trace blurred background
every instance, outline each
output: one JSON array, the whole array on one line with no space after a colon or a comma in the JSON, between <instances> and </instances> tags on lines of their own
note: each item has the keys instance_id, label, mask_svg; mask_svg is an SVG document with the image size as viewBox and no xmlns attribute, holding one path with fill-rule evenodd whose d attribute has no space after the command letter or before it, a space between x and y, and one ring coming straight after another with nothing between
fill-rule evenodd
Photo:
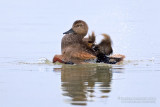
<instances>
[{"instance_id":1,"label":"blurred background","mask_svg":"<svg viewBox=\"0 0 160 107\"><path fill-rule=\"evenodd\" d=\"M132 1L124 0L98 0L100 1L92 0L84 0L78 1L70 0L66 1L46 0L6 0L0 2L0 15L1 13L0 22L0 47L1 51L0 56L29 57L33 56L37 58L42 57L46 57L51 60L54 54L60 53L60 49L61 39L63 36L63 32L71 28L72 24L75 20L79 19L83 20L87 22L89 27L89 33L95 31L97 38L97 42L103 38L99 35L102 33L106 33L110 35L113 41L114 53L120 53L126 55L128 59L132 59L145 57L153 57L152 54L157 52L160 44L159 39L160 16L159 11L160 9L158 0L155 0L154 2L142 0L136 0Z\"/></svg>"},{"instance_id":2,"label":"blurred background","mask_svg":"<svg viewBox=\"0 0 160 107\"><path fill-rule=\"evenodd\" d=\"M160 0L155 0L153 1L147 0L82 0L78 1L72 0L5 0L1 0L0 3L0 107L8 107L12 106L19 107L44 107L80 105L87 106L106 106L113 107L117 106L128 107L134 106L141 107L143 106L148 107L159 106L159 92L160 88L158 83L160 74L160 34L159 30L160 26ZM68 68L64 65L55 65L51 63L53 56L61 53L61 38L63 37L63 33L71 28L73 22L80 19L86 21L89 27L89 34L93 31L95 31L97 42L98 43L103 37L99 34L106 33L112 37L114 53L122 54L126 56L125 61L119 65L112 65L112 68L105 65L94 65L90 67L79 66L73 69L74 65ZM133 101L140 101L138 102L131 102Z\"/></svg>"}]
</instances>

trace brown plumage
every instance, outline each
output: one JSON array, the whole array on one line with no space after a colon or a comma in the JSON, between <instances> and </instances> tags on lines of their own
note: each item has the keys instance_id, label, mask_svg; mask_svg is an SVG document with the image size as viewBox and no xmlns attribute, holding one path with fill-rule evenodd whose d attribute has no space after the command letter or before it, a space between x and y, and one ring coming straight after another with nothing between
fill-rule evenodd
<instances>
[{"instance_id":1,"label":"brown plumage","mask_svg":"<svg viewBox=\"0 0 160 107\"><path fill-rule=\"evenodd\" d=\"M88 31L88 26L85 21L80 20L78 20L74 22L71 29L63 34L65 34L61 42L61 51L62 55L55 55L54 59L53 57L53 62L57 62L56 61L63 63L70 64L76 63L77 64L85 63L86 60L94 59L98 58L96 62L102 62L107 63L114 64L122 60L123 60L124 57L120 55L118 57L116 56L109 57L105 56L108 55L112 54L113 50L112 49L112 42L110 36L106 34L102 34L103 37L104 35L104 39L98 44L95 43L95 34L93 31L92 34L87 37L89 38L84 38L86 35Z\"/></svg>"},{"instance_id":2,"label":"brown plumage","mask_svg":"<svg viewBox=\"0 0 160 107\"><path fill-rule=\"evenodd\" d=\"M61 55L55 55L52 62L54 63L57 62L64 63L63 58L63 56Z\"/></svg>"},{"instance_id":3,"label":"brown plumage","mask_svg":"<svg viewBox=\"0 0 160 107\"><path fill-rule=\"evenodd\" d=\"M94 32L91 32L93 33L86 38L83 38L83 42L87 43L85 44L88 45L90 47L92 47L93 44L95 44L95 37L96 39Z\"/></svg>"},{"instance_id":4,"label":"brown plumage","mask_svg":"<svg viewBox=\"0 0 160 107\"><path fill-rule=\"evenodd\" d=\"M96 56L93 50L91 49L93 48L89 48L87 44L83 41L83 39L86 35L88 31L88 26L85 21L80 20L78 20L74 22L72 28L68 31L63 34L65 34L63 38L62 37L61 45L61 49L62 55L64 59L62 59L66 62L70 61L74 63L80 63L85 61L86 60L91 59L95 59L96 57Z\"/></svg>"},{"instance_id":5,"label":"brown plumage","mask_svg":"<svg viewBox=\"0 0 160 107\"><path fill-rule=\"evenodd\" d=\"M112 44L112 42L110 36L106 34L102 34L103 37L104 35L104 39L98 44L94 46L99 49L99 52L105 54L105 55L109 55L113 53Z\"/></svg>"},{"instance_id":6,"label":"brown plumage","mask_svg":"<svg viewBox=\"0 0 160 107\"><path fill-rule=\"evenodd\" d=\"M92 32L91 36L90 34L88 38L84 38L83 40L88 46L89 47L93 49L95 51L96 55L100 53L102 53L106 55L109 55L113 53L112 45L112 41L109 35L105 34L102 34L103 37L104 35L104 40L103 38L99 44L96 44L95 41L95 37L96 37L94 32Z\"/></svg>"}]
</instances>

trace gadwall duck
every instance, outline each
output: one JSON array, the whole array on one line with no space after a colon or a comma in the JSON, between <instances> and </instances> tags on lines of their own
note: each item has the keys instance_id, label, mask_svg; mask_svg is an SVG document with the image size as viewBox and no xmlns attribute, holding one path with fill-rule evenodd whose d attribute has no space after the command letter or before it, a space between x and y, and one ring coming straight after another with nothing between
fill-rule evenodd
<instances>
[{"instance_id":1,"label":"gadwall duck","mask_svg":"<svg viewBox=\"0 0 160 107\"><path fill-rule=\"evenodd\" d=\"M83 39L86 35L88 31L88 26L85 21L79 20L78 20L74 22L71 29L68 31L62 34L65 34L63 38L62 37L61 46L61 51L63 58L64 62L71 62L75 63L79 64L77 63L82 63L86 60L95 59L96 57L96 55L92 48L88 47L88 46L83 40Z\"/></svg>"},{"instance_id":2,"label":"gadwall duck","mask_svg":"<svg viewBox=\"0 0 160 107\"><path fill-rule=\"evenodd\" d=\"M62 33L65 34L63 38L62 37L61 46L61 51L62 55L55 55L53 59L53 62L57 62L56 61L63 63L70 64L74 64L72 63L78 64L85 63L87 59L88 60L97 59L96 63L97 62L100 62L109 63L113 64L117 62L117 60L112 57L111 58L106 56L106 55L110 55L113 52L112 47L112 43L110 38L109 35L105 34L101 34L105 37L104 38L99 44L95 44L95 35L93 31L91 35L90 34L88 38L84 38L86 35L88 31L88 26L85 21L79 20L78 20L74 22L71 29L69 31ZM120 62L121 58L118 58L119 60Z\"/></svg>"}]
</instances>

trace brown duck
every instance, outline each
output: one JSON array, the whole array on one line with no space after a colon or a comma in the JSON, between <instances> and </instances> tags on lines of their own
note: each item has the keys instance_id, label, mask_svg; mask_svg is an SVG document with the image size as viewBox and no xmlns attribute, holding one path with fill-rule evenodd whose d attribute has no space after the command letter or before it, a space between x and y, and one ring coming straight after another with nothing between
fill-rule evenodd
<instances>
[{"instance_id":1,"label":"brown duck","mask_svg":"<svg viewBox=\"0 0 160 107\"><path fill-rule=\"evenodd\" d=\"M64 62L82 63L86 62L84 61L87 60L94 59L96 58L96 54L93 49L88 46L83 40L83 39L86 35L88 31L88 26L85 22L81 20L78 20L74 22L71 29L68 31L63 34L65 34L63 38L62 37L61 46L61 50Z\"/></svg>"},{"instance_id":2,"label":"brown duck","mask_svg":"<svg viewBox=\"0 0 160 107\"><path fill-rule=\"evenodd\" d=\"M110 38L109 35L105 34L101 34L105 37L104 38L99 44L95 44L95 35L93 31L91 36L90 34L88 38L84 38L86 35L88 31L88 26L85 21L79 20L78 20L74 22L71 29L63 34L65 34L63 38L62 37L61 46L61 51L62 55L55 55L53 59L53 62L60 61L58 62L65 63L74 63L78 64L85 63L86 60L96 59L97 57L97 62L101 62L110 63L110 59L115 59L112 62L120 61L121 59L122 58L117 58L120 60L115 60L116 59L112 57L110 58L105 55L109 55L113 52L112 47L112 43Z\"/></svg>"}]
</instances>

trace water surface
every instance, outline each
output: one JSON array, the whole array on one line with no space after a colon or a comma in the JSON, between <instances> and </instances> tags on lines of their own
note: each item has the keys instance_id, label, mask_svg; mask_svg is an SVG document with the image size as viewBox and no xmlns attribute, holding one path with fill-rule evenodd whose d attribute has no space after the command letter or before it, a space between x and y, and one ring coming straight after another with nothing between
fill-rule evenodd
<instances>
[{"instance_id":1,"label":"water surface","mask_svg":"<svg viewBox=\"0 0 160 107\"><path fill-rule=\"evenodd\" d=\"M41 1L33 0L6 0L0 2L0 51L0 107L63 107L86 106L95 107L99 106L106 107L104 106L113 107L117 106L124 107L143 107L141 106L150 107L159 107L160 103L159 83L160 79L160 40L159 33L160 23L160 14L159 16L160 9L158 0L153 1L137 0L132 1L124 0L118 1L120 0L102 0L98 1L94 0L90 1L82 0L77 2L72 0L66 1L40 0ZM89 29L89 33L94 30L97 35L97 42L103 38L99 35L102 33L107 33L111 36L113 43L114 54L118 53L126 55L124 62L118 65L95 64L83 65L69 65L53 64L51 63L52 59L55 54L60 54L61 48L60 50L61 39L63 36L63 32L69 30L73 22L78 19L84 20L88 23Z\"/></svg>"}]
</instances>

